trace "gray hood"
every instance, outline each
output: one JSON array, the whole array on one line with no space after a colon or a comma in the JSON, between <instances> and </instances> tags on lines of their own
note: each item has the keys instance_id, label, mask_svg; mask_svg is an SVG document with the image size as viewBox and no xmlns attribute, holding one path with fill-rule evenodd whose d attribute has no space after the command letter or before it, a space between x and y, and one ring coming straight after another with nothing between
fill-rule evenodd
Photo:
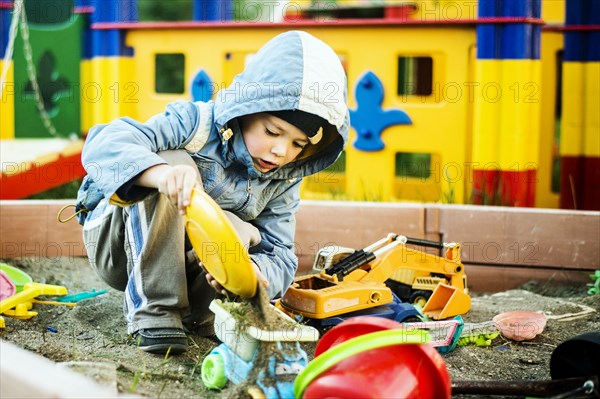
<instances>
[{"instance_id":1,"label":"gray hood","mask_svg":"<svg viewBox=\"0 0 600 399\"><path fill-rule=\"evenodd\" d=\"M218 93L214 107L214 121L219 131L223 126L231 127L234 135L223 147L223 155L228 159L235 158L247 166L249 175L261 175L253 166L234 120L240 116L268 111L289 110L300 110L319 115L331 124L325 131L324 139L316 146L310 146L293 162L266 174L270 178L284 179L299 178L316 173L333 164L346 144L350 123L347 105L347 85L345 73L338 57L332 49L320 40L305 32L299 31L291 31L279 35L272 39L251 58L243 72L235 77L231 85Z\"/></svg>"}]
</instances>

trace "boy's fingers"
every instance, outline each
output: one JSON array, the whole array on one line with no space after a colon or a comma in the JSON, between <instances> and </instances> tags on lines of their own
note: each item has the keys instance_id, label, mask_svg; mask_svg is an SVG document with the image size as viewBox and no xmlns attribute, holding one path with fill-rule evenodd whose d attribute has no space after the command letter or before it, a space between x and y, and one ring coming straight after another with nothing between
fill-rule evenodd
<instances>
[{"instance_id":1,"label":"boy's fingers","mask_svg":"<svg viewBox=\"0 0 600 399\"><path fill-rule=\"evenodd\" d=\"M183 212L182 203L183 205L183 177L178 173L176 168L174 168L173 171L173 177L175 193L176 199L174 203L180 214L184 213Z\"/></svg>"},{"instance_id":2,"label":"boy's fingers","mask_svg":"<svg viewBox=\"0 0 600 399\"><path fill-rule=\"evenodd\" d=\"M268 280L267 279L262 272L259 271L255 274L257 274L257 279L258 281L263 287L268 288L269 284Z\"/></svg>"},{"instance_id":3,"label":"boy's fingers","mask_svg":"<svg viewBox=\"0 0 600 399\"><path fill-rule=\"evenodd\" d=\"M181 215L185 215L185 208L189 205L192 191L193 188L196 183L195 173L190 169L190 170L183 168L176 168L173 177L175 184L176 195L176 199L174 202Z\"/></svg>"},{"instance_id":4,"label":"boy's fingers","mask_svg":"<svg viewBox=\"0 0 600 399\"><path fill-rule=\"evenodd\" d=\"M186 207L190 204L190 200L193 188L197 185L196 178L195 180L195 175L191 174L187 174L184 179L184 182L182 194L182 208Z\"/></svg>"},{"instance_id":5,"label":"boy's fingers","mask_svg":"<svg viewBox=\"0 0 600 399\"><path fill-rule=\"evenodd\" d=\"M178 191L177 196L178 194L177 203L178 204L176 204L180 214L185 214L184 202L186 201L185 198L184 190L182 187L178 187Z\"/></svg>"},{"instance_id":6,"label":"boy's fingers","mask_svg":"<svg viewBox=\"0 0 600 399\"><path fill-rule=\"evenodd\" d=\"M256 263L252 262L252 265L254 270L257 277L258 282L265 288L267 288L269 287L269 283L267 279L264 275L260 270L260 269Z\"/></svg>"},{"instance_id":7,"label":"boy's fingers","mask_svg":"<svg viewBox=\"0 0 600 399\"><path fill-rule=\"evenodd\" d=\"M206 274L206 278L209 284L218 292L225 295L226 294L226 290L219 284L217 280L212 277L213 276L208 273Z\"/></svg>"},{"instance_id":8,"label":"boy's fingers","mask_svg":"<svg viewBox=\"0 0 600 399\"><path fill-rule=\"evenodd\" d=\"M166 194L169 198L173 204L177 205L177 183L175 180L174 176L170 174L165 175L164 191L165 189L164 194Z\"/></svg>"},{"instance_id":9,"label":"boy's fingers","mask_svg":"<svg viewBox=\"0 0 600 399\"><path fill-rule=\"evenodd\" d=\"M174 179L170 178L169 178L166 183L167 193L166 193L169 197L172 203L177 206L177 188Z\"/></svg>"},{"instance_id":10,"label":"boy's fingers","mask_svg":"<svg viewBox=\"0 0 600 399\"><path fill-rule=\"evenodd\" d=\"M267 288L268 288L270 284L269 285L269 281L266 279L267 278L263 276L262 280L260 281L262 282L264 287Z\"/></svg>"},{"instance_id":11,"label":"boy's fingers","mask_svg":"<svg viewBox=\"0 0 600 399\"><path fill-rule=\"evenodd\" d=\"M258 278L259 283L265 288L267 288L269 287L269 283L267 279L261 274Z\"/></svg>"}]
</instances>

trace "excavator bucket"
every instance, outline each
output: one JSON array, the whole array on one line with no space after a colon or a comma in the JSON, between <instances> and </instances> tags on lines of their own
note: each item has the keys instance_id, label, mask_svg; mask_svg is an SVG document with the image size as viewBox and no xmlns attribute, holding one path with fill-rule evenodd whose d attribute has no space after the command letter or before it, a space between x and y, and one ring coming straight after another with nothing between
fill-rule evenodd
<instances>
[{"instance_id":1,"label":"excavator bucket","mask_svg":"<svg viewBox=\"0 0 600 399\"><path fill-rule=\"evenodd\" d=\"M455 287L445 284L438 284L423 309L423 314L432 319L437 320L445 319L464 314L470 309L471 303L471 297L463 291Z\"/></svg>"}]
</instances>

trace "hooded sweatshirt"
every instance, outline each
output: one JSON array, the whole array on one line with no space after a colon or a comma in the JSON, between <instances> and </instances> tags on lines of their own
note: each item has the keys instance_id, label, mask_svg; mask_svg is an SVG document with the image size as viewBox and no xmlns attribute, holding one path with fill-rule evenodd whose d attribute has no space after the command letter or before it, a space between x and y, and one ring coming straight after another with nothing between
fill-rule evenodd
<instances>
[{"instance_id":1,"label":"hooded sweatshirt","mask_svg":"<svg viewBox=\"0 0 600 399\"><path fill-rule=\"evenodd\" d=\"M319 172L334 163L346 144L350 124L347 106L347 86L344 71L338 57L329 46L306 32L290 31L277 36L264 45L249 61L243 72L235 77L231 85L218 93L215 101L203 102L178 101L168 105L164 113L154 116L144 123L125 117L91 129L83 149L82 161L87 173L78 194L77 210L83 210L80 224L95 217L93 210L103 197L115 204L125 206L140 200L153 190L133 185L133 180L146 169L165 162L156 152L173 149L186 149L198 166L205 190L220 206L257 227L261 235L261 242L249 249L250 256L269 281L269 293L271 297L281 296L293 281L298 264L294 251L295 217L299 202L299 185L303 177ZM300 110L321 116L329 123L324 129L323 139L317 144L307 146L293 162L265 173L256 169L245 145L238 121L239 117L250 114L282 110Z\"/></svg>"}]
</instances>

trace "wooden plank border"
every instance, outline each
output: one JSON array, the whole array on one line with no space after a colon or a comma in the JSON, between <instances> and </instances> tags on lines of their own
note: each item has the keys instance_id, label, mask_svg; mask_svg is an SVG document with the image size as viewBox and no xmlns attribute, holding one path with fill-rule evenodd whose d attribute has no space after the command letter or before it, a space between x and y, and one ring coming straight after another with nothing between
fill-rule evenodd
<instances>
[{"instance_id":1,"label":"wooden plank border","mask_svg":"<svg viewBox=\"0 0 600 399\"><path fill-rule=\"evenodd\" d=\"M2 200L0 204L0 257L5 258L28 257L33 258L42 257L47 258L74 257L87 256L82 239L81 227L75 219L65 223L60 223L57 219L57 215L63 206L74 204L74 200L69 201L59 200ZM73 214L73 208L65 210L62 219Z\"/></svg>"},{"instance_id":2,"label":"wooden plank border","mask_svg":"<svg viewBox=\"0 0 600 399\"><path fill-rule=\"evenodd\" d=\"M582 283L589 280L588 273L600 268L600 212L542 209L423 204L302 201L297 218L296 251L299 258L299 274L310 272L317 249L327 245L337 245L360 249L392 232L416 238L461 242L462 254L471 288L478 292L499 291L516 287L532 279L562 284ZM81 228L75 220L62 224L56 220L57 211L74 201L0 201L0 258L85 256L85 249L81 237Z\"/></svg>"}]
</instances>

